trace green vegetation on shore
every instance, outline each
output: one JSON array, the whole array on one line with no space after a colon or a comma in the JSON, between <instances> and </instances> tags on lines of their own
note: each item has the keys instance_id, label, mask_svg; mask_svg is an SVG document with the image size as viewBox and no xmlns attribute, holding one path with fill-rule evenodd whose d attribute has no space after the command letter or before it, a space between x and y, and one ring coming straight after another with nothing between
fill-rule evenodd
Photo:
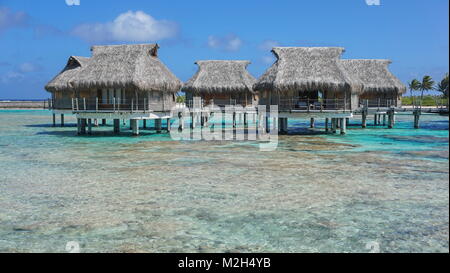
<instances>
[{"instance_id":1,"label":"green vegetation on shore","mask_svg":"<svg viewBox=\"0 0 450 273\"><path fill-rule=\"evenodd\" d=\"M448 106L449 81L449 77L448 73L444 75L441 81L436 84L434 80L429 76L427 75L423 77L422 81L415 79L411 80L408 85L410 92L410 97L402 97L402 103L403 105L442 106ZM443 94L439 96L425 95L425 93L431 90L435 90ZM418 93L416 97L416 92Z\"/></svg>"}]
</instances>

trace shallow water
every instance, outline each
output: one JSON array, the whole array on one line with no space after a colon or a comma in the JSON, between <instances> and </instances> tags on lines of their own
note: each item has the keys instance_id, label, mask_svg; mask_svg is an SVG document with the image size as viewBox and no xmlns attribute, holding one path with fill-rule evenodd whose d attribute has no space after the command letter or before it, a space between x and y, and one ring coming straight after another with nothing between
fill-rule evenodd
<instances>
[{"instance_id":1,"label":"shallow water","mask_svg":"<svg viewBox=\"0 0 450 273\"><path fill-rule=\"evenodd\" d=\"M66 243L73 240L80 243L82 252L368 252L366 245L374 241L382 252L449 252L449 144L448 117L429 115L421 117L422 129L412 130L412 116L399 116L396 129L350 127L346 136L332 135L298 135L306 129L292 129L289 136L280 136L277 151L262 153L254 142L240 142L172 141L169 135L146 132L138 137L132 137L129 131L114 137L111 127L95 128L96 136L77 137L73 118L66 117L69 128L50 128L51 115L46 111L0 111L0 252L65 252ZM307 127L307 120L290 120L290 128Z\"/></svg>"}]
</instances>

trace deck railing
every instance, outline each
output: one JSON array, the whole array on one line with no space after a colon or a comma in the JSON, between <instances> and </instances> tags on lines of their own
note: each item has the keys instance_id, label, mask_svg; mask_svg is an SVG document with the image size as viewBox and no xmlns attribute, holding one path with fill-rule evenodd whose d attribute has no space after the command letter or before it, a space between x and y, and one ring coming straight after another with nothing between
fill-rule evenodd
<instances>
[{"instance_id":1,"label":"deck railing","mask_svg":"<svg viewBox=\"0 0 450 273\"><path fill-rule=\"evenodd\" d=\"M378 98L380 99L369 99L361 100L360 103L360 107L363 108L386 108L397 107L397 100L395 99L384 99Z\"/></svg>"},{"instance_id":2,"label":"deck railing","mask_svg":"<svg viewBox=\"0 0 450 273\"><path fill-rule=\"evenodd\" d=\"M106 100L104 100L97 98L74 98L70 99L49 99L49 109L54 109L65 110L63 109L71 110L74 112L121 112L151 112L151 108L161 108L161 102L156 103L150 101L146 98L142 99L118 99L114 98Z\"/></svg>"},{"instance_id":3,"label":"deck railing","mask_svg":"<svg viewBox=\"0 0 450 273\"><path fill-rule=\"evenodd\" d=\"M297 98L293 97L293 98L284 99L280 99L278 103L278 107L279 111L288 111L311 112L315 112L338 111L351 111L351 106L350 101L343 99L311 99Z\"/></svg>"}]
</instances>

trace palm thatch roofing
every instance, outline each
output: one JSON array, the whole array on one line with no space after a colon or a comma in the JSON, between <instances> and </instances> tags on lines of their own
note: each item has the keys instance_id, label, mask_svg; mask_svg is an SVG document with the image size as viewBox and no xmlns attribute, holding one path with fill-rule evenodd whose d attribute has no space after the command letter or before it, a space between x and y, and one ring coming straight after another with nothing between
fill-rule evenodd
<instances>
[{"instance_id":1,"label":"palm thatch roofing","mask_svg":"<svg viewBox=\"0 0 450 273\"><path fill-rule=\"evenodd\" d=\"M338 92L350 91L354 93L358 93L362 90L362 86L360 82L347 73L339 61L340 57L344 51L344 48L338 47L276 47L271 51L277 58L276 62L263 74L254 86L255 90L261 91L265 90L270 91L284 92L293 91L326 91L326 90Z\"/></svg>"},{"instance_id":2,"label":"palm thatch roofing","mask_svg":"<svg viewBox=\"0 0 450 273\"><path fill-rule=\"evenodd\" d=\"M158 59L157 54L159 46L156 44L137 44L133 45L92 46L92 56L87 66L82 68L70 81L71 86L78 90L90 88L122 88L143 91L155 91L178 92L182 86L182 82Z\"/></svg>"},{"instance_id":3,"label":"palm thatch roofing","mask_svg":"<svg viewBox=\"0 0 450 273\"><path fill-rule=\"evenodd\" d=\"M251 61L237 60L208 60L206 61L197 61L198 70L194 76L182 86L182 91L197 93L225 93L248 92L253 92L253 86L256 82L256 80L246 69L250 62Z\"/></svg>"},{"instance_id":4,"label":"palm thatch roofing","mask_svg":"<svg viewBox=\"0 0 450 273\"><path fill-rule=\"evenodd\" d=\"M88 65L89 61L89 57L70 56L64 69L48 83L45 87L46 90L50 92L62 91L73 90L70 84L70 80L76 76L81 70L83 68Z\"/></svg>"},{"instance_id":5,"label":"palm thatch roofing","mask_svg":"<svg viewBox=\"0 0 450 273\"><path fill-rule=\"evenodd\" d=\"M358 78L363 83L363 92L368 93L372 92L377 93L393 93L404 94L406 91L406 86L395 76L389 71L388 67L391 62L390 60L378 59L350 59L344 60L344 58L341 62L344 68L350 74Z\"/></svg>"}]
</instances>

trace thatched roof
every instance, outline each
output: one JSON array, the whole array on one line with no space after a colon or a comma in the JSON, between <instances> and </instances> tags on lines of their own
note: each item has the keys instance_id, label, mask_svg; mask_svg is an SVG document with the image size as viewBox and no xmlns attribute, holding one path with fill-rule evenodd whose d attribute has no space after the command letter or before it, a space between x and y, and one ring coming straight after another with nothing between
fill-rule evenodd
<instances>
[{"instance_id":1,"label":"thatched roof","mask_svg":"<svg viewBox=\"0 0 450 273\"><path fill-rule=\"evenodd\" d=\"M68 61L64 69L48 83L45 87L46 90L50 92L71 90L72 87L69 85L69 81L79 73L83 67L87 66L89 62L89 58L76 56L71 56Z\"/></svg>"},{"instance_id":2,"label":"thatched roof","mask_svg":"<svg viewBox=\"0 0 450 273\"><path fill-rule=\"evenodd\" d=\"M141 91L160 91L177 92L180 90L182 83L157 57L157 53L159 46L156 44L139 44L135 45L92 46L92 54L89 65L83 68L70 82L75 89L94 88L126 88L135 89Z\"/></svg>"},{"instance_id":3,"label":"thatched roof","mask_svg":"<svg viewBox=\"0 0 450 273\"><path fill-rule=\"evenodd\" d=\"M199 67L197 72L190 80L186 82L181 91L188 91L196 93L211 93L216 92L221 93L244 92L253 92L252 88L256 80L246 69L250 61L234 60L210 60L206 61L197 61L196 63Z\"/></svg>"},{"instance_id":4,"label":"thatched roof","mask_svg":"<svg viewBox=\"0 0 450 273\"><path fill-rule=\"evenodd\" d=\"M344 51L344 48L336 47L275 47L272 51L278 60L264 73L254 86L255 90L263 90L284 92L287 91L315 91L319 90L344 91L360 92L362 87L359 81L352 78L342 67L339 61L340 57Z\"/></svg>"},{"instance_id":5,"label":"thatched roof","mask_svg":"<svg viewBox=\"0 0 450 273\"><path fill-rule=\"evenodd\" d=\"M370 92L383 92L398 93L402 94L406 92L406 86L396 77L389 71L388 67L391 62L390 60L374 59L354 59L350 60L341 60L343 67L347 70L349 74L355 75L363 84L363 93Z\"/></svg>"}]
</instances>

